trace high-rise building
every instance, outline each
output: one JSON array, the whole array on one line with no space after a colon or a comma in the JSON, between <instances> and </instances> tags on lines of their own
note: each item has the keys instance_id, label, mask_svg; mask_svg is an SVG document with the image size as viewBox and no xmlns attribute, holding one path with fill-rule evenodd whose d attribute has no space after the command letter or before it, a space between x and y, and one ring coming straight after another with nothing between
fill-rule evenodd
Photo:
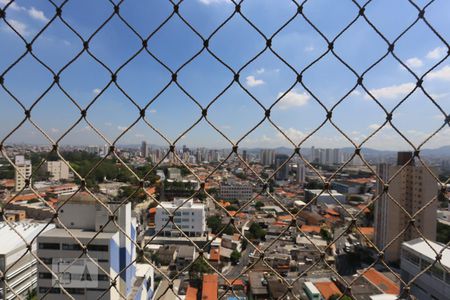
<instances>
[{"instance_id":1,"label":"high-rise building","mask_svg":"<svg viewBox=\"0 0 450 300\"><path fill-rule=\"evenodd\" d=\"M310 155L310 162L314 163L314 161L315 163L317 158L316 154L316 150L314 146L312 146L310 152L311 152Z\"/></svg>"},{"instance_id":2,"label":"high-rise building","mask_svg":"<svg viewBox=\"0 0 450 300\"><path fill-rule=\"evenodd\" d=\"M286 162L289 158L289 156L284 154L277 154L275 157L275 170L278 170L276 174L275 175L275 180L280 181L287 181L288 179L289 169L288 162ZM279 167L282 166L281 168ZM277 169L280 168L279 170Z\"/></svg>"},{"instance_id":3,"label":"high-rise building","mask_svg":"<svg viewBox=\"0 0 450 300\"><path fill-rule=\"evenodd\" d=\"M244 150L243 151L242 157L245 162L247 162L248 161L247 152L248 151Z\"/></svg>"},{"instance_id":4,"label":"high-rise building","mask_svg":"<svg viewBox=\"0 0 450 300\"><path fill-rule=\"evenodd\" d=\"M51 180L57 181L70 179L69 178L69 167L64 161L61 160L57 161L48 161L43 164L41 169L39 170L49 175Z\"/></svg>"},{"instance_id":5,"label":"high-rise building","mask_svg":"<svg viewBox=\"0 0 450 300\"><path fill-rule=\"evenodd\" d=\"M147 143L146 141L142 141L141 146L141 150L140 148L141 154L141 156L145 158L148 157L148 148Z\"/></svg>"},{"instance_id":6,"label":"high-rise building","mask_svg":"<svg viewBox=\"0 0 450 300\"><path fill-rule=\"evenodd\" d=\"M29 179L31 185L31 179L30 177L32 173L32 165L30 160L26 160L24 156L20 155L15 157L15 163L16 167L15 174L15 191L17 192L21 190L25 187L26 183L26 179Z\"/></svg>"},{"instance_id":7,"label":"high-rise building","mask_svg":"<svg viewBox=\"0 0 450 300\"><path fill-rule=\"evenodd\" d=\"M335 148L334 150L333 148L333 164L340 164L344 161L342 161L342 157L341 150L339 148Z\"/></svg>"},{"instance_id":8,"label":"high-rise building","mask_svg":"<svg viewBox=\"0 0 450 300\"><path fill-rule=\"evenodd\" d=\"M260 152L260 160L262 165L266 166L270 166L274 164L275 158L275 151L271 149L262 149Z\"/></svg>"},{"instance_id":9,"label":"high-rise building","mask_svg":"<svg viewBox=\"0 0 450 300\"><path fill-rule=\"evenodd\" d=\"M306 167L304 163L304 162L299 160L297 163L297 170L296 175L297 183L302 184L304 184L306 180Z\"/></svg>"},{"instance_id":10,"label":"high-rise building","mask_svg":"<svg viewBox=\"0 0 450 300\"><path fill-rule=\"evenodd\" d=\"M437 195L438 188L437 183L433 176L422 166L415 166L412 152L398 152L398 158L397 165L380 164L378 167L378 174L385 183L395 174L399 172L390 182L388 192L391 197L388 196L386 192L382 194L384 186L380 180L377 185L377 194L381 195L376 202L375 207L375 241L378 248L382 249L393 240L396 239L384 252L384 259L387 261L398 261L400 257L400 250L402 242L411 240L417 238L418 234L415 228L410 226L410 219L403 209L411 215L424 208L419 214L415 216L415 220L414 224L421 233L428 239L435 240L436 234L437 200L433 201L429 206L423 207ZM401 233L398 238L395 237Z\"/></svg>"},{"instance_id":11,"label":"high-rise building","mask_svg":"<svg viewBox=\"0 0 450 300\"><path fill-rule=\"evenodd\" d=\"M246 183L234 182L221 182L220 185L220 197L224 200L247 200L251 199L253 192L253 188L250 184Z\"/></svg>"},{"instance_id":12,"label":"high-rise building","mask_svg":"<svg viewBox=\"0 0 450 300\"><path fill-rule=\"evenodd\" d=\"M332 165L334 163L333 158L333 149L329 148L328 148L326 149L325 150L325 164L328 165Z\"/></svg>"},{"instance_id":13,"label":"high-rise building","mask_svg":"<svg viewBox=\"0 0 450 300\"><path fill-rule=\"evenodd\" d=\"M57 227L39 235L37 239L38 246L37 255L43 263L55 273L63 272L67 268L67 276L63 276L60 281L64 288L71 294L74 299L118 299L122 298L120 294L126 296L130 293L135 282L135 265L134 261L136 257L135 245L136 237L136 219L131 217L131 203L123 204L103 200L103 204L98 203L91 195L82 193L72 197L69 202L61 201L64 205L59 211L59 221L69 229L70 233L58 223ZM55 280L45 267L38 263L38 299L46 294L45 299L60 299L64 297L59 285L55 284ZM101 269L84 256L79 259L82 249L78 241L87 246L89 257L96 261ZM111 279L118 275L116 289L109 289ZM109 213L105 206L115 213L115 220L111 223Z\"/></svg>"}]
</instances>

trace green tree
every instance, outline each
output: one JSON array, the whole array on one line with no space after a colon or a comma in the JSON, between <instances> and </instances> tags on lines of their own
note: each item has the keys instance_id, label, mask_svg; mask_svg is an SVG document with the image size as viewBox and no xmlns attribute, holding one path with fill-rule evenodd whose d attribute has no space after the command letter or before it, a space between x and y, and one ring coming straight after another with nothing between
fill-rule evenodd
<instances>
[{"instance_id":1,"label":"green tree","mask_svg":"<svg viewBox=\"0 0 450 300\"><path fill-rule=\"evenodd\" d=\"M450 241L450 226L437 222L437 234L436 239L438 242L446 244L447 243Z\"/></svg>"},{"instance_id":2,"label":"green tree","mask_svg":"<svg viewBox=\"0 0 450 300\"><path fill-rule=\"evenodd\" d=\"M235 265L236 263L237 265L237 261L238 263L241 257L241 253L235 250L233 250L230 256L231 263Z\"/></svg>"},{"instance_id":3,"label":"green tree","mask_svg":"<svg viewBox=\"0 0 450 300\"><path fill-rule=\"evenodd\" d=\"M330 231L324 228L321 228L320 230L320 234L322 238L328 242L330 242L332 239L331 233L329 232Z\"/></svg>"},{"instance_id":4,"label":"green tree","mask_svg":"<svg viewBox=\"0 0 450 300\"><path fill-rule=\"evenodd\" d=\"M214 215L216 216L211 216L207 218L207 226L212 229L211 230L212 233L215 234L220 230L221 226L221 222L222 220L220 216Z\"/></svg>"},{"instance_id":5,"label":"green tree","mask_svg":"<svg viewBox=\"0 0 450 300\"><path fill-rule=\"evenodd\" d=\"M266 231L257 223L252 223L247 233L248 235L247 237L251 239L262 239L265 237L266 233Z\"/></svg>"},{"instance_id":6,"label":"green tree","mask_svg":"<svg viewBox=\"0 0 450 300\"><path fill-rule=\"evenodd\" d=\"M203 276L203 274L207 273L211 273L212 271L211 267L208 264L203 257L204 256L199 256L197 260L192 264L189 270L189 275L191 280L201 280Z\"/></svg>"},{"instance_id":7,"label":"green tree","mask_svg":"<svg viewBox=\"0 0 450 300\"><path fill-rule=\"evenodd\" d=\"M264 203L260 201L257 201L254 206L255 206L256 209L259 210L264 206Z\"/></svg>"},{"instance_id":8,"label":"green tree","mask_svg":"<svg viewBox=\"0 0 450 300\"><path fill-rule=\"evenodd\" d=\"M229 211L237 211L238 209L239 208L235 205L230 205L225 208Z\"/></svg>"}]
</instances>

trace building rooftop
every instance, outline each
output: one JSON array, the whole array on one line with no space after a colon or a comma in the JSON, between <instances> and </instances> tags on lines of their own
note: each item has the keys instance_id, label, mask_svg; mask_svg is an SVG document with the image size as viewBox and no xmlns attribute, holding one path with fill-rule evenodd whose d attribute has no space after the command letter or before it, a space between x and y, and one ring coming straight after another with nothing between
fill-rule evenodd
<instances>
[{"instance_id":1,"label":"building rooftop","mask_svg":"<svg viewBox=\"0 0 450 300\"><path fill-rule=\"evenodd\" d=\"M76 237L79 238L83 238L90 239L94 237L95 235L95 240L104 239L110 239L118 232L101 232L99 233L95 231L90 231L79 229L69 229L71 234ZM50 230L43 233L38 236L43 237L68 237L72 238L72 237L68 232L68 231L63 228L54 228Z\"/></svg>"},{"instance_id":2,"label":"building rooftop","mask_svg":"<svg viewBox=\"0 0 450 300\"><path fill-rule=\"evenodd\" d=\"M363 273L363 275L369 282L377 287L385 293L395 295L399 295L400 291L400 289L399 285L394 282L384 275L373 268L369 269Z\"/></svg>"},{"instance_id":3,"label":"building rooftop","mask_svg":"<svg viewBox=\"0 0 450 300\"><path fill-rule=\"evenodd\" d=\"M42 230L50 230L54 228L54 224L49 224L49 225L41 223L23 222L12 222L13 229L5 222L0 222L0 236L3 240L8 242L2 244L0 248L0 254L7 254L12 251L16 250L19 247L25 246L24 240L28 243L32 241ZM41 233L45 235L45 232Z\"/></svg>"},{"instance_id":4,"label":"building rooftop","mask_svg":"<svg viewBox=\"0 0 450 300\"><path fill-rule=\"evenodd\" d=\"M336 284L331 281L326 281L324 282L315 282L314 284L324 298L324 299L328 299L333 295L337 294L338 295L342 295L341 291L340 291L336 285Z\"/></svg>"},{"instance_id":5,"label":"building rooftop","mask_svg":"<svg viewBox=\"0 0 450 300\"><path fill-rule=\"evenodd\" d=\"M205 205L202 203L196 203L192 200L194 199L180 198L175 198L173 202L168 202L164 201L159 203L161 204L157 207L163 207L167 209L175 209L179 207L186 208L204 208Z\"/></svg>"},{"instance_id":6,"label":"building rooftop","mask_svg":"<svg viewBox=\"0 0 450 300\"><path fill-rule=\"evenodd\" d=\"M187 289L186 296L185 295L185 300L197 300L197 297L198 289L191 286L190 285Z\"/></svg>"},{"instance_id":7,"label":"building rooftop","mask_svg":"<svg viewBox=\"0 0 450 300\"><path fill-rule=\"evenodd\" d=\"M306 189L304 190L312 193L316 195L320 194L329 196L330 194L334 196L338 196L343 195L335 190L331 190L313 189Z\"/></svg>"},{"instance_id":8,"label":"building rooftop","mask_svg":"<svg viewBox=\"0 0 450 300\"><path fill-rule=\"evenodd\" d=\"M403 242L403 247L412 250L422 256L427 257L430 261L434 261L436 258L436 253L439 253L444 247L444 245L439 243L428 240L425 242L423 238L418 238L407 242ZM442 253L441 264L446 267L450 269L450 249L446 248Z\"/></svg>"},{"instance_id":9,"label":"building rooftop","mask_svg":"<svg viewBox=\"0 0 450 300\"><path fill-rule=\"evenodd\" d=\"M204 274L203 277L202 296L202 300L213 300L219 298L217 297L218 291L218 275L216 274Z\"/></svg>"}]
</instances>

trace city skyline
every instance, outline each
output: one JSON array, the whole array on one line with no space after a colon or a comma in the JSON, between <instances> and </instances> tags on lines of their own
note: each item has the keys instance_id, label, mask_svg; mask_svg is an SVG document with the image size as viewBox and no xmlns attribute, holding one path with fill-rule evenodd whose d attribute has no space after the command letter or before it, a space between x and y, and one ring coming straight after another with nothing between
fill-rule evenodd
<instances>
[{"instance_id":1,"label":"city skyline","mask_svg":"<svg viewBox=\"0 0 450 300\"><path fill-rule=\"evenodd\" d=\"M329 52L303 74L303 82L310 92L296 82L296 74L267 49L263 54L240 72L239 83L267 108L281 96L281 100L271 109L271 119L295 143L299 143L325 120L326 112L315 98L329 109L345 95L350 94L333 111L333 120L357 145L385 122L386 114L359 86L354 89L358 78ZM393 114L392 124L417 146L442 125L446 118L421 91L415 88L416 78L389 54L383 61L365 74L363 82L370 92L389 111L409 93L415 91ZM83 108L98 95L98 100L89 108L87 117L97 129L111 141L121 135L139 116L139 111L114 85L108 86L109 72L84 52L77 60L60 74L60 84ZM395 54L420 77L427 72L422 85L446 113L450 108L448 48L421 21L395 44ZM227 148L230 144L203 120L183 138L179 136L201 116L201 109L173 83L146 110L147 120L172 141L179 138L178 144L187 144L199 147ZM208 119L234 143L264 118L264 111L236 82L208 109ZM233 80L233 73L216 60L205 49L177 74L179 84L204 108ZM302 17L298 16L272 39L272 48L299 72L327 51L327 43ZM237 15L211 38L209 49L236 71L265 47L265 40L241 17ZM141 52L118 73L117 82L140 107L145 106L171 79L171 74L147 53ZM148 43L148 50L174 71L202 48L202 41L175 15ZM359 74L387 52L387 44L368 25L359 21L335 41L334 51ZM115 16L90 42L89 50L114 71L141 48L140 40ZM59 138L80 117L80 112L58 88L53 87L32 110L31 118L53 139ZM82 42L56 19L34 43L33 53L57 72L82 49ZM53 82L53 75L28 55L4 76L4 84L27 108ZM304 12L330 41L358 14L357 7L350 2L338 5L325 0L305 3ZM234 5L228 1L197 0L181 3L179 11L205 38L221 23L234 12ZM45 2L30 4L16 0L7 10L6 21L28 41L53 17L54 10ZM383 8L384 3L366 5L365 14L391 41L416 19L417 12L407 1L391 3L388 13ZM241 11L269 37L296 12L296 7L289 1L275 4L270 1L244 1ZM84 38L88 38L113 9L111 4L99 2L86 4L69 2L62 15ZM142 36L147 36L173 9L171 5L146 3L139 10L125 2L120 11L125 18L133 15L132 24ZM239 144L242 148L290 146L283 135L266 120ZM0 116L4 121L0 133L1 140L23 119L23 111L4 90L0 88ZM388 124L363 146L383 150L409 150L413 148ZM328 121L323 127L302 145L330 148L353 146ZM0 36L9 46L2 48L1 73L24 51L23 41L2 21ZM141 120L119 140L117 144L131 144L146 140L153 144L168 144ZM61 140L61 144L104 144L103 140L91 129L85 121L81 121L70 133ZM4 143L49 143L28 121ZM450 3L441 1L427 7L427 16L433 19L433 26L439 30L450 26L450 22L441 12L450 10ZM450 129L448 124L425 144L424 148L435 148L446 145ZM79 18L80 12L87 9L95 9L99 15ZM1 0L0 5L4 7L9 1ZM262 9L265 16L256 13Z\"/></svg>"}]
</instances>

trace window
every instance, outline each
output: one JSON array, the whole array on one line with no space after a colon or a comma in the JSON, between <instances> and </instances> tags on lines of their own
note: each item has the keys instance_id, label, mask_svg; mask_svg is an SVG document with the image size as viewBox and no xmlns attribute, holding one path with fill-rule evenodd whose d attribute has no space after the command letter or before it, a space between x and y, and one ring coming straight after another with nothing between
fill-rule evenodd
<instances>
[{"instance_id":1,"label":"window","mask_svg":"<svg viewBox=\"0 0 450 300\"><path fill-rule=\"evenodd\" d=\"M88 245L87 247L89 251L93 251L106 252L108 251L108 245Z\"/></svg>"},{"instance_id":2,"label":"window","mask_svg":"<svg viewBox=\"0 0 450 300\"><path fill-rule=\"evenodd\" d=\"M403 254L405 259L410 262L417 266L419 266L420 261L419 256L418 258L415 254L408 252L410 251L404 251Z\"/></svg>"},{"instance_id":3,"label":"window","mask_svg":"<svg viewBox=\"0 0 450 300\"><path fill-rule=\"evenodd\" d=\"M39 289L39 293L46 294L44 293L55 294L59 294L60 292L60 288L52 287L53 288L44 287L40 287Z\"/></svg>"},{"instance_id":4,"label":"window","mask_svg":"<svg viewBox=\"0 0 450 300\"><path fill-rule=\"evenodd\" d=\"M431 274L435 277L443 281L444 279L444 272L439 266L435 265L431 268Z\"/></svg>"},{"instance_id":5,"label":"window","mask_svg":"<svg viewBox=\"0 0 450 300\"><path fill-rule=\"evenodd\" d=\"M49 273L39 272L39 278L42 279L52 279L52 277L53 277L51 273Z\"/></svg>"},{"instance_id":6,"label":"window","mask_svg":"<svg viewBox=\"0 0 450 300\"><path fill-rule=\"evenodd\" d=\"M81 250L81 246L78 244L64 244L63 242L62 246L62 250L75 250L79 251Z\"/></svg>"},{"instance_id":7,"label":"window","mask_svg":"<svg viewBox=\"0 0 450 300\"><path fill-rule=\"evenodd\" d=\"M58 243L39 243L39 249L50 250L60 250L60 244Z\"/></svg>"},{"instance_id":8,"label":"window","mask_svg":"<svg viewBox=\"0 0 450 300\"><path fill-rule=\"evenodd\" d=\"M45 258L40 258L43 263L48 265L51 264L52 264L52 258L47 258L43 257Z\"/></svg>"},{"instance_id":9,"label":"window","mask_svg":"<svg viewBox=\"0 0 450 300\"><path fill-rule=\"evenodd\" d=\"M109 277L105 274L98 274L98 281L109 281Z\"/></svg>"},{"instance_id":10,"label":"window","mask_svg":"<svg viewBox=\"0 0 450 300\"><path fill-rule=\"evenodd\" d=\"M68 293L73 294L84 295L84 289L80 288L65 288Z\"/></svg>"}]
</instances>

